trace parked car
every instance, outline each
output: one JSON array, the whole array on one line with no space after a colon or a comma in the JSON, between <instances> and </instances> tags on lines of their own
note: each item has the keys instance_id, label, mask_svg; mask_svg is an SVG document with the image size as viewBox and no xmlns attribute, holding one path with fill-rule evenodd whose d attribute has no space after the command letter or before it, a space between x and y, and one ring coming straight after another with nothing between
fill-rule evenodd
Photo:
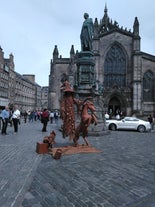
<instances>
[{"instance_id":1,"label":"parked car","mask_svg":"<svg viewBox=\"0 0 155 207\"><path fill-rule=\"evenodd\" d=\"M151 126L149 122L147 121L145 121L135 117L126 117L120 120L116 120L112 119L106 120L106 125L109 130L135 130L140 132L144 132L149 131L151 130Z\"/></svg>"}]
</instances>

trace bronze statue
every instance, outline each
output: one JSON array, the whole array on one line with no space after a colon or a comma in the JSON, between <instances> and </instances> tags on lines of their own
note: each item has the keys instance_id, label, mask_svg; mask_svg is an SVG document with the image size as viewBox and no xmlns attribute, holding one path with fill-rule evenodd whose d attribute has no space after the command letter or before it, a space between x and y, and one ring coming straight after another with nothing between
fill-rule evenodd
<instances>
[{"instance_id":1,"label":"bronze statue","mask_svg":"<svg viewBox=\"0 0 155 207\"><path fill-rule=\"evenodd\" d=\"M61 88L63 93L63 96L61 101L60 112L61 117L63 121L62 130L64 139L67 136L69 136L69 139L73 141L76 147L78 145L78 141L80 134L81 134L87 146L89 144L87 140L88 130L89 125L94 123L96 126L97 122L97 118L95 114L95 109L94 105L92 101L90 101L91 97L86 98L84 101L76 99L73 96L74 92L70 85L68 81L65 81L62 86ZM80 115L80 123L76 128L75 125L75 120L74 103L77 107L78 111ZM90 111L88 114L88 110ZM91 111L91 115L90 113Z\"/></svg>"},{"instance_id":2,"label":"bronze statue","mask_svg":"<svg viewBox=\"0 0 155 207\"><path fill-rule=\"evenodd\" d=\"M94 112L95 112L95 108L93 102L92 103L89 99L91 98L88 98L82 102L81 118L80 123L77 127L75 131L75 136L73 141L74 141L76 147L78 145L78 141L80 134L81 134L87 146L88 145L89 145L87 138L88 134L88 128L91 124L95 123L93 124L97 125L97 118ZM90 114L89 112L88 114L88 110L92 113Z\"/></svg>"},{"instance_id":3,"label":"bronze statue","mask_svg":"<svg viewBox=\"0 0 155 207\"><path fill-rule=\"evenodd\" d=\"M92 40L94 31L92 18L89 18L89 14L88 13L84 13L85 22L84 20L83 24L80 37L81 39L81 47L82 51L91 51L92 49Z\"/></svg>"}]
</instances>

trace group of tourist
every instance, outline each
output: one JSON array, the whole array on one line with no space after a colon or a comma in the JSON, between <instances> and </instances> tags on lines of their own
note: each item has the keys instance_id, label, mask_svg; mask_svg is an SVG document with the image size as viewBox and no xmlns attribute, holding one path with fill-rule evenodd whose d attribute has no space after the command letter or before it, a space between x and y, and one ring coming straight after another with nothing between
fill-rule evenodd
<instances>
[{"instance_id":1,"label":"group of tourist","mask_svg":"<svg viewBox=\"0 0 155 207\"><path fill-rule=\"evenodd\" d=\"M33 111L29 110L27 111L25 111L25 112L21 114L24 118L24 122L26 123L28 119L29 122L31 122L35 121L40 120L41 111L37 110L31 110Z\"/></svg>"},{"instance_id":2,"label":"group of tourist","mask_svg":"<svg viewBox=\"0 0 155 207\"><path fill-rule=\"evenodd\" d=\"M1 126L0 127L2 136L3 135L7 135L7 129L8 125L13 126L14 128L14 133L17 133L18 131L18 127L21 121L22 116L25 124L26 123L28 119L28 122L31 122L39 120L43 125L42 130L42 132L46 132L47 130L47 125L50 120L51 125L52 124L55 123L57 124L58 122L59 114L58 110L50 111L46 108L40 111L39 110L37 111L31 110L33 111L26 111L22 113L17 107L18 106L14 106L13 110L8 108L10 107L6 106L5 107L1 112L0 122Z\"/></svg>"},{"instance_id":3,"label":"group of tourist","mask_svg":"<svg viewBox=\"0 0 155 207\"><path fill-rule=\"evenodd\" d=\"M18 127L20 119L20 112L17 107L18 106L14 106L13 110L10 110L8 106L4 106L6 107L2 110L1 114L2 126L1 134L3 135L7 135L7 127L9 122L11 121L13 123L14 129L14 133L17 133L18 131Z\"/></svg>"},{"instance_id":4,"label":"group of tourist","mask_svg":"<svg viewBox=\"0 0 155 207\"><path fill-rule=\"evenodd\" d=\"M119 120L123 117L124 117L124 113L122 112L116 112L115 114L111 113L105 112L105 118L106 120L110 119L114 119Z\"/></svg>"}]
</instances>

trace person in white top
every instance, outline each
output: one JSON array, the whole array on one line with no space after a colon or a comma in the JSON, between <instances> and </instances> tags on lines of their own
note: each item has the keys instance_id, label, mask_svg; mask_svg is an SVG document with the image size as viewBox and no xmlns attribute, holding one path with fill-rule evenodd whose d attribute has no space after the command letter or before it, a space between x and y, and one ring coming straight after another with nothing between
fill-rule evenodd
<instances>
[{"instance_id":1,"label":"person in white top","mask_svg":"<svg viewBox=\"0 0 155 207\"><path fill-rule=\"evenodd\" d=\"M52 110L50 113L50 117L51 125L53 123L54 113Z\"/></svg>"},{"instance_id":2,"label":"person in white top","mask_svg":"<svg viewBox=\"0 0 155 207\"><path fill-rule=\"evenodd\" d=\"M105 116L106 121L108 118L109 120L109 115L106 111Z\"/></svg>"},{"instance_id":3,"label":"person in white top","mask_svg":"<svg viewBox=\"0 0 155 207\"><path fill-rule=\"evenodd\" d=\"M14 128L14 132L17 133L18 132L18 128L20 117L20 112L17 107L18 106L14 106L14 110L12 115L12 119Z\"/></svg>"},{"instance_id":4,"label":"person in white top","mask_svg":"<svg viewBox=\"0 0 155 207\"><path fill-rule=\"evenodd\" d=\"M116 120L120 120L120 115L118 114L116 114Z\"/></svg>"}]
</instances>

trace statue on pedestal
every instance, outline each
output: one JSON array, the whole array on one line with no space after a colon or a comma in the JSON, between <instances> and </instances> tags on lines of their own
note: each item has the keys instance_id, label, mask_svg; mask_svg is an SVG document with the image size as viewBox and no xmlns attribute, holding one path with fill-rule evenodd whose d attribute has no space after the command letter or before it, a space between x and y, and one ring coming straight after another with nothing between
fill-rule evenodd
<instances>
[{"instance_id":1,"label":"statue on pedestal","mask_svg":"<svg viewBox=\"0 0 155 207\"><path fill-rule=\"evenodd\" d=\"M92 40L94 32L93 23L93 22L92 18L89 18L89 14L88 13L84 13L85 22L84 20L83 25L84 26L82 26L80 38L81 40L81 47L82 51L92 51Z\"/></svg>"}]
</instances>

